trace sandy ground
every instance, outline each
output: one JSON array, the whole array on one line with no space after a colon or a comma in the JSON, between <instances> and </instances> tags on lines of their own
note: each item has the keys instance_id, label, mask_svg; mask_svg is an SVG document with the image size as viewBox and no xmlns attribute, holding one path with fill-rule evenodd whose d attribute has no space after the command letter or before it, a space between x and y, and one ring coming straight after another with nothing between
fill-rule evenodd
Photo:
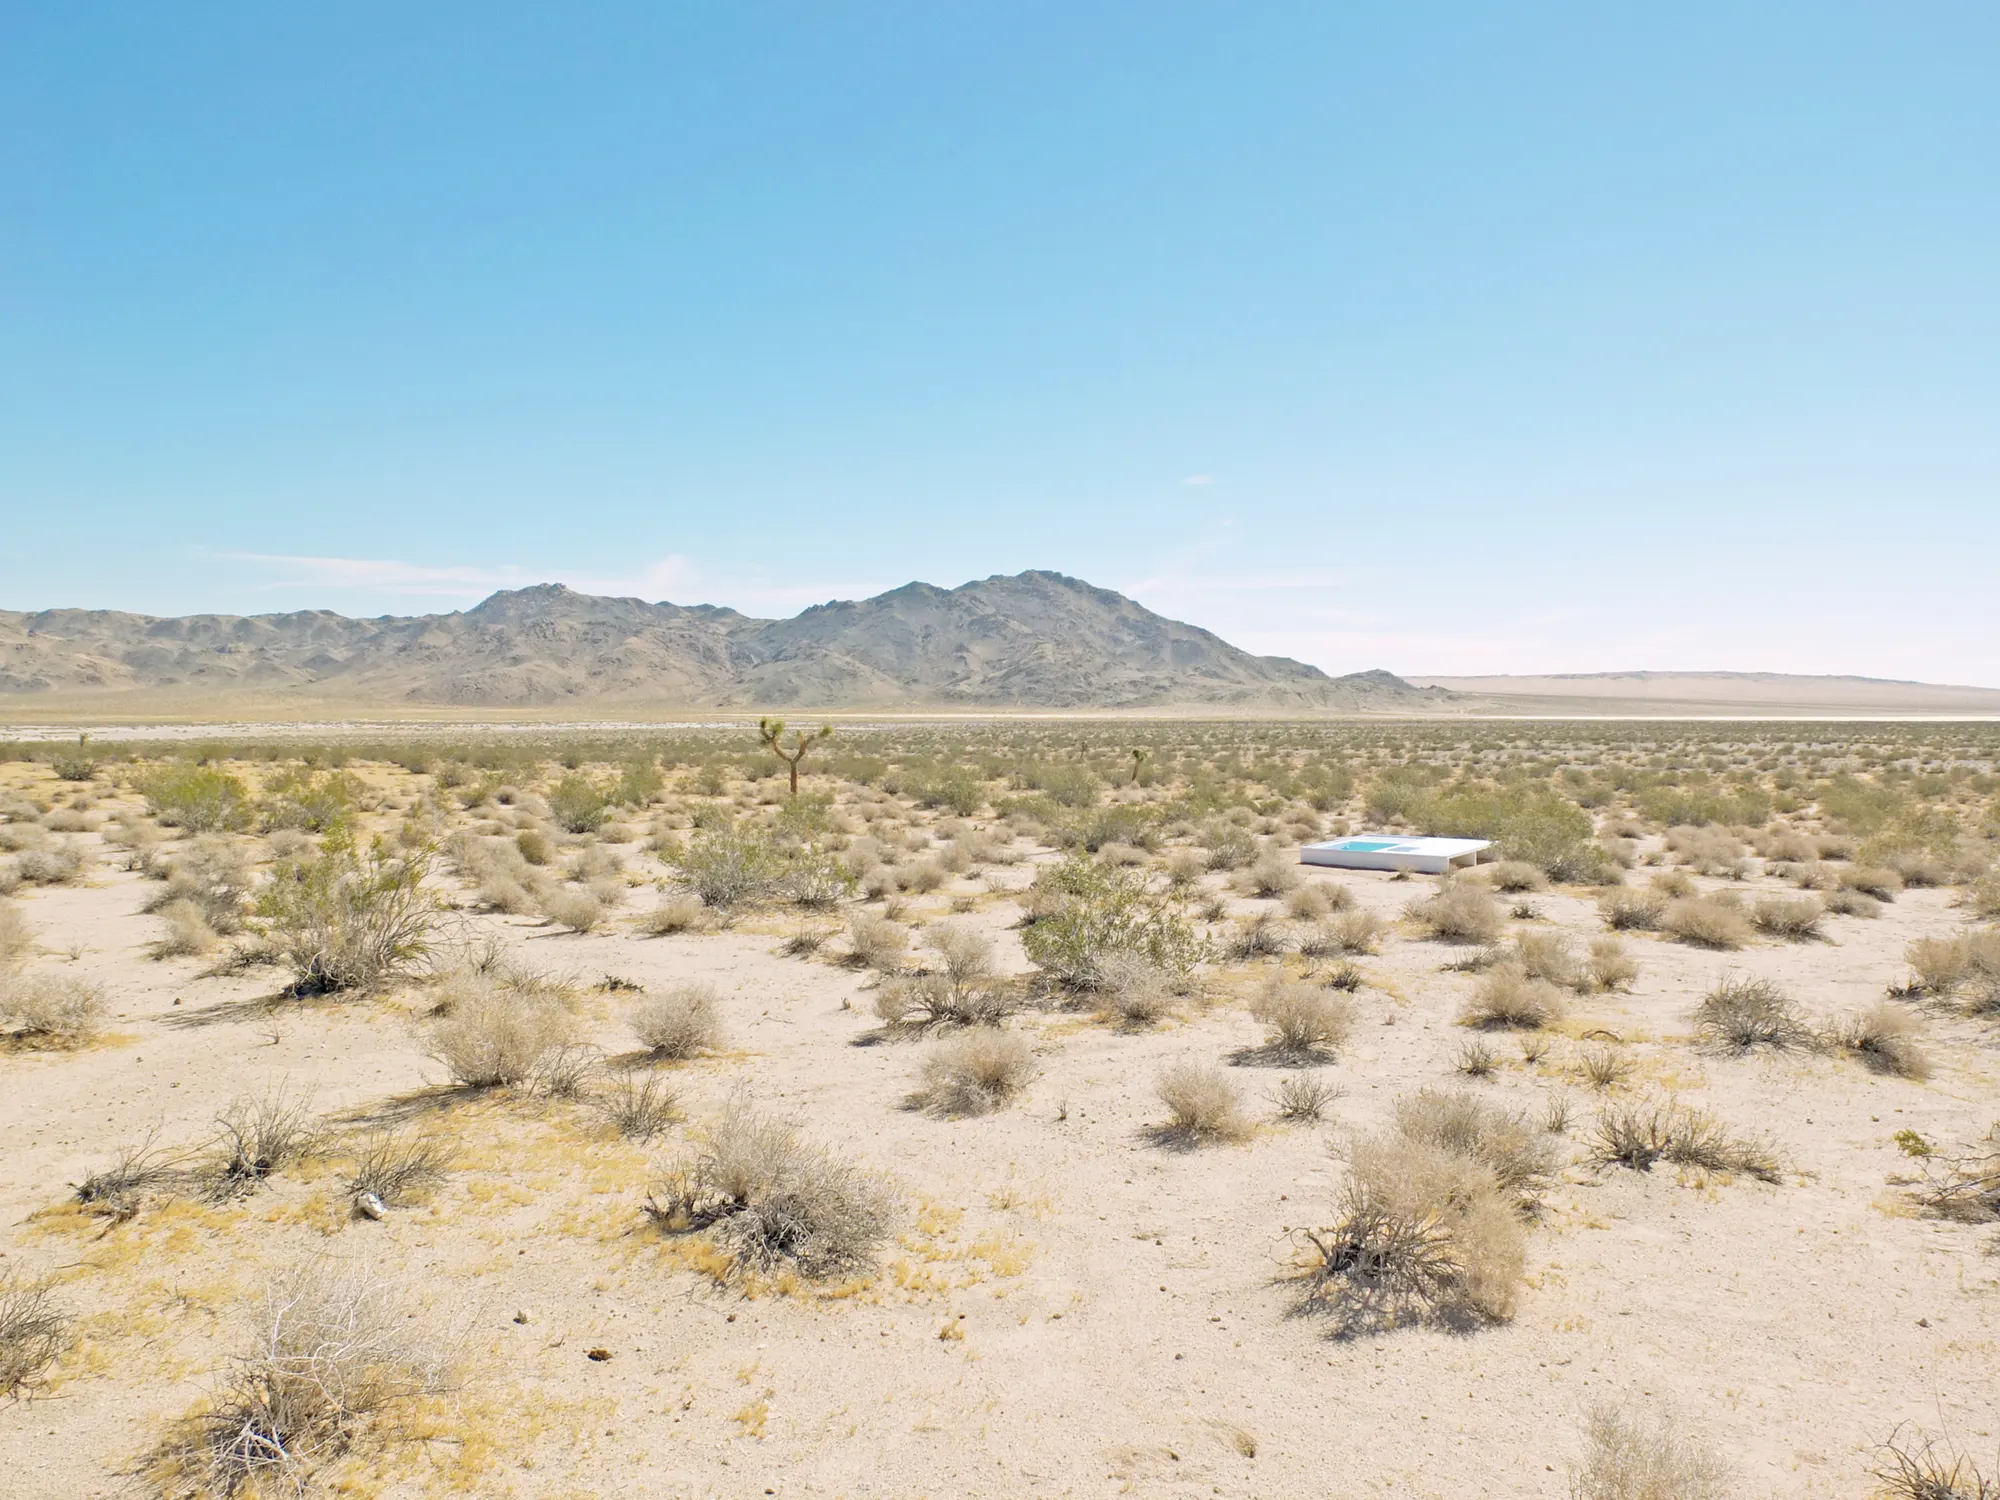
<instances>
[{"instance_id":1,"label":"sandy ground","mask_svg":"<svg viewBox=\"0 0 2000 1500\"><path fill-rule=\"evenodd\" d=\"M150 960L158 920L137 913L151 886L105 857L86 886L23 893L46 967L99 980L114 998L113 1035L78 1052L0 1054L0 1265L57 1274L85 1334L47 1396L0 1412L0 1490L25 1500L128 1494L135 1459L213 1384L270 1269L319 1252L379 1266L432 1301L463 1330L476 1378L430 1436L342 1474L345 1493L555 1496L1562 1495L1585 1412L1605 1401L1672 1406L1736 1464L1743 1495L1862 1495L1877 1443L1908 1421L1990 1453L2000 1428L2000 1271L1991 1228L1929 1221L1909 1208L1897 1130L1965 1143L2000 1115L1994 1032L1956 1018L1931 1020L1936 1077L1911 1083L1824 1055L1720 1057L1690 1045L1690 1007L1723 974L1772 976L1821 1016L1881 997L1910 938L1960 929L1947 892L1909 891L1875 921L1832 918L1829 941L1710 954L1635 935L1642 972L1632 993L1584 1000L1567 1031L1606 1027L1630 1041L1636 1097L1672 1088L1742 1131L1770 1134L1792 1164L1783 1185L1581 1165L1597 1097L1575 1074L1570 1040L1530 1067L1503 1036L1500 1074L1471 1088L1539 1115L1552 1089L1575 1097L1568 1166L1530 1240L1529 1284L1512 1323L1464 1335L1417 1328L1343 1343L1296 1309L1289 1230L1330 1220L1343 1140L1384 1120L1399 1094L1452 1082L1467 975L1439 972L1454 951L1401 930L1370 960L1355 1041L1327 1072L1345 1092L1323 1127L1264 1125L1249 1143L1176 1153L1151 1143L1160 1068L1185 1056L1218 1062L1261 1038L1242 1006L1248 971L1214 975L1209 1002L1153 1031L1129 1034L1072 1013L1022 1017L1041 1071L1019 1102L985 1118L942 1121L906 1107L920 1048L878 1038L863 973L778 953L795 917L692 937L554 936L527 920L461 913L462 928L587 987L609 973L645 986L712 978L725 996L727 1052L667 1069L691 1123L640 1150L574 1102L451 1095L414 1034L415 998L264 1005L274 977L198 978L201 960ZM658 1164L743 1085L839 1152L894 1178L904 1223L873 1281L821 1295L724 1291L640 1213ZM459 1142L460 1168L432 1205L370 1224L343 1213L335 1156L225 1207L177 1201L110 1228L65 1207L69 1184L145 1133L191 1144L230 1099L285 1083L340 1123L411 1119ZM1021 968L1007 887L1028 880L1024 864L918 902L913 921L965 892ZM1392 919L1424 886L1373 874L1313 871ZM614 1059L630 1053L630 993L588 997L596 1039ZM1585 897L1537 895L1542 922L1584 937L1600 929ZM1265 1121L1274 1069L1234 1069Z\"/></svg>"}]
</instances>

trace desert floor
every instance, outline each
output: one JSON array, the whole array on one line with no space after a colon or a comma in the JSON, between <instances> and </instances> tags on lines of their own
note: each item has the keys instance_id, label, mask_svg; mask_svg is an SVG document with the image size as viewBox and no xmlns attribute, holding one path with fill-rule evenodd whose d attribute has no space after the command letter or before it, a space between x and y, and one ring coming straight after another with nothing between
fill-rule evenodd
<instances>
[{"instance_id":1,"label":"desert floor","mask_svg":"<svg viewBox=\"0 0 2000 1500\"><path fill-rule=\"evenodd\" d=\"M641 989L711 979L723 995L725 1044L714 1056L662 1066L685 1120L643 1148L623 1140L588 1102L451 1089L420 1040L421 984L369 999L274 1000L275 970L203 978L209 959L149 957L160 923L139 910L156 886L88 832L96 863L83 884L25 890L16 898L40 945L31 968L89 978L112 999L108 1034L82 1050L0 1053L0 1267L54 1276L82 1331L48 1391L0 1412L0 1490L26 1500L129 1494L149 1445L211 1390L274 1271L317 1253L365 1263L417 1290L466 1340L470 1381L411 1430L330 1472L332 1493L489 1496L1562 1495L1593 1406L1669 1407L1730 1459L1746 1496L1863 1495L1882 1440L1906 1421L1991 1453L2000 1429L2000 1270L1991 1227L1940 1222L1915 1211L1900 1130L1948 1145L1979 1139L2000 1111L1993 1029L1938 1010L1926 1018L1935 1075L1911 1082L1826 1051L1726 1055L1694 1045L1690 1010L1725 975L1769 976L1822 1019L1872 1003L1904 975L1908 941L1964 929L1947 890L1908 890L1874 920L1830 917L1825 940L1710 953L1635 933L1633 989L1581 998L1538 1063L1502 1033L1491 1079L1460 1078L1458 1008L1477 978L1442 968L1460 954L1397 920L1428 881L1314 870L1396 925L1365 969L1354 1039L1324 1070L1343 1092L1323 1125L1279 1124L1267 1098L1281 1072L1253 1060L1263 1032L1244 1010L1261 965L1219 965L1176 1017L1142 1031L1063 1009L1017 1015L1039 1070L1019 1099L980 1118L939 1119L908 1105L922 1044L886 1038L869 1005L876 975L841 964L838 936L815 956L784 956L784 938L825 918L753 913L722 930L649 938L624 914L588 936L476 910L455 880L449 941L471 952L484 942L573 984L608 1073L647 1067L623 1021ZM1466 1333L1416 1326L1343 1342L1299 1308L1293 1230L1331 1221L1345 1141L1384 1122L1396 1098L1424 1085L1463 1087L1541 1119L1551 1093L1574 1101L1561 1176L1529 1234L1528 1282L1512 1321ZM641 1212L662 1167L741 1088L896 1185L903 1219L875 1274L830 1288L719 1285L695 1240L664 1237ZM306 1092L336 1135L325 1158L224 1203L173 1197L118 1223L83 1213L69 1188L132 1141L198 1145L230 1100L280 1087ZM1588 1132L1605 1097L1577 1072L1585 1037L1615 1035L1634 1070L1608 1097L1675 1095L1778 1147L1783 1182L1590 1166ZM458 1166L430 1204L370 1222L347 1211L338 1139L386 1120L445 1135ZM1179 1150L1155 1143L1160 1070L1183 1057L1226 1062L1262 1123L1248 1142ZM1007 966L1025 970L1012 897L1054 853L1021 842L1017 859L907 899L907 926L959 912L994 933ZM1589 891L1535 894L1533 925L1587 938L1603 931ZM657 872L629 845L634 883ZM1232 917L1272 906L1233 894Z\"/></svg>"}]
</instances>

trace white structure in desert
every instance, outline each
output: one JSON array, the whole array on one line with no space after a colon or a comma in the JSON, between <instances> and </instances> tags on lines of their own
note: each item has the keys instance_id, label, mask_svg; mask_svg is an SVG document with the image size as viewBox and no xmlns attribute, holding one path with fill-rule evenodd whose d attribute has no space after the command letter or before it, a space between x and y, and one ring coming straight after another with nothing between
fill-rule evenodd
<instances>
[{"instance_id":1,"label":"white structure in desert","mask_svg":"<svg viewBox=\"0 0 2000 1500\"><path fill-rule=\"evenodd\" d=\"M1302 863L1341 868L1377 870L1401 870L1433 874L1476 865L1482 852L1492 848L1489 840L1421 836L1361 835L1307 844L1301 850Z\"/></svg>"}]
</instances>

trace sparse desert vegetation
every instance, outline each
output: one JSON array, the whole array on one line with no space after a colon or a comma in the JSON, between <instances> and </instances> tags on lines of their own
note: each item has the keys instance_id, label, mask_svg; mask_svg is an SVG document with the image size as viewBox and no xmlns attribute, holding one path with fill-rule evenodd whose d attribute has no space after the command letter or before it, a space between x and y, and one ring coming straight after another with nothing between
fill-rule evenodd
<instances>
[{"instance_id":1,"label":"sparse desert vegetation","mask_svg":"<svg viewBox=\"0 0 2000 1500\"><path fill-rule=\"evenodd\" d=\"M344 1493L617 1493L665 1452L689 1489L757 1492L804 1473L839 1491L883 1459L904 1489L999 1496L1113 1483L1245 1495L1401 1487L1585 1496L1978 1492L2000 1227L1992 1058L1999 1039L2000 732L1971 725L1063 722L840 723L790 767L745 724L620 732L435 726L382 734L0 744L0 1403L0 1458L38 1500L127 1484L159 1494ZM1302 866L1302 842L1373 829L1490 837L1500 858L1445 879ZM1041 1384L1070 1416L1058 1446L1040 1406L998 1396ZM1916 1388L1953 1423L1950 1443L1910 1426ZM1406 1461L1378 1441L1417 1422Z\"/></svg>"}]
</instances>

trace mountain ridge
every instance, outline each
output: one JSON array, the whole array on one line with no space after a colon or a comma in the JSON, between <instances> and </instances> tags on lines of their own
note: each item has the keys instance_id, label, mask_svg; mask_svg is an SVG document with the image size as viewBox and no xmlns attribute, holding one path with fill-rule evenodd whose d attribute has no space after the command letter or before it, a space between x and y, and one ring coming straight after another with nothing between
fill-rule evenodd
<instances>
[{"instance_id":1,"label":"mountain ridge","mask_svg":"<svg viewBox=\"0 0 2000 1500\"><path fill-rule=\"evenodd\" d=\"M1289 658L1252 655L1199 627L1158 615L1120 594L1059 573L1033 570L976 580L949 590L918 581L867 599L827 601L786 619L759 619L725 607L584 594L556 582L498 591L468 609L440 614L356 618L325 610L160 617L110 610L0 611L0 701L136 696L318 698L454 708L543 708L589 704L657 708L789 707L1090 709L1203 708L1365 713L1426 711L1453 701L1449 691L1415 687L1380 668L1339 678Z\"/></svg>"}]
</instances>

